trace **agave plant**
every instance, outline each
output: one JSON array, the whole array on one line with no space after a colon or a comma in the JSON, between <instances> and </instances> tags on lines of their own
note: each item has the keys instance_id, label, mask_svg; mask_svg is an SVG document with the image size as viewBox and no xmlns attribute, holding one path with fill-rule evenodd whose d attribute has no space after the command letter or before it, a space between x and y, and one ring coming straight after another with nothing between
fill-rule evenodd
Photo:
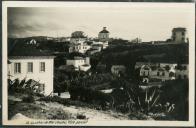
<instances>
[{"instance_id":1,"label":"agave plant","mask_svg":"<svg viewBox=\"0 0 196 128\"><path fill-rule=\"evenodd\" d=\"M139 108L140 110L145 112L146 113L147 113L152 110L154 106L158 103L158 99L160 98L160 94L158 93L156 89L154 89L152 93L150 91L149 93L147 89L145 92L145 96L144 100L140 100L142 99L139 95L137 98L137 102L139 106Z\"/></svg>"}]
</instances>

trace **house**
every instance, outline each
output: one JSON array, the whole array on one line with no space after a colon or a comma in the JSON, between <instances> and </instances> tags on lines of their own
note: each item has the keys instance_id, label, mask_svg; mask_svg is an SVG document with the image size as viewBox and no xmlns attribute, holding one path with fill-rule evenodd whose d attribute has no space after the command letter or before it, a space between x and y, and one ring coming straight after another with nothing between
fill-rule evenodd
<instances>
[{"instance_id":1,"label":"house","mask_svg":"<svg viewBox=\"0 0 196 128\"><path fill-rule=\"evenodd\" d=\"M36 48L36 41L34 40L29 40L31 41L23 42L19 42L12 48L8 54L8 61L9 59L8 68L8 73L9 79L13 80L16 79L22 80L22 79L26 78L26 80L31 79L37 81L41 84L38 88L38 92L48 95L53 93L53 70L54 56L53 56L50 54L40 50Z\"/></svg>"},{"instance_id":2,"label":"house","mask_svg":"<svg viewBox=\"0 0 196 128\"><path fill-rule=\"evenodd\" d=\"M135 69L141 69L139 70L139 74L142 78L157 79L158 79L162 81L176 79L183 79L188 78L188 64L184 64L168 63L157 63L141 62L137 62L135 66Z\"/></svg>"},{"instance_id":3,"label":"house","mask_svg":"<svg viewBox=\"0 0 196 128\"><path fill-rule=\"evenodd\" d=\"M122 74L125 74L126 70L126 67L123 65L113 65L111 68L111 73L115 75L119 75L118 76Z\"/></svg>"},{"instance_id":4,"label":"house","mask_svg":"<svg viewBox=\"0 0 196 128\"><path fill-rule=\"evenodd\" d=\"M186 42L186 28L179 27L177 28L173 28L172 33L172 38L171 36L172 40L173 41L176 43L182 43Z\"/></svg>"},{"instance_id":5,"label":"house","mask_svg":"<svg viewBox=\"0 0 196 128\"><path fill-rule=\"evenodd\" d=\"M70 65L74 66L75 70L78 71L88 71L91 67L90 62L90 58L89 57L79 56L75 56L68 58L66 61L66 65Z\"/></svg>"}]
</instances>

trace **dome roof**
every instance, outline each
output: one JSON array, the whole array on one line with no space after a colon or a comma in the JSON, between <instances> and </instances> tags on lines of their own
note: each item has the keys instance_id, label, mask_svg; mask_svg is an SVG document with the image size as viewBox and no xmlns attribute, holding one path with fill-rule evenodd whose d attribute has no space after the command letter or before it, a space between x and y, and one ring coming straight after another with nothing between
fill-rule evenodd
<instances>
[{"instance_id":1,"label":"dome roof","mask_svg":"<svg viewBox=\"0 0 196 128\"><path fill-rule=\"evenodd\" d=\"M103 27L103 30L98 33L108 33L110 32L106 30L106 27Z\"/></svg>"},{"instance_id":2,"label":"dome roof","mask_svg":"<svg viewBox=\"0 0 196 128\"><path fill-rule=\"evenodd\" d=\"M86 38L85 33L82 31L76 31L72 33L71 36L73 38Z\"/></svg>"}]
</instances>

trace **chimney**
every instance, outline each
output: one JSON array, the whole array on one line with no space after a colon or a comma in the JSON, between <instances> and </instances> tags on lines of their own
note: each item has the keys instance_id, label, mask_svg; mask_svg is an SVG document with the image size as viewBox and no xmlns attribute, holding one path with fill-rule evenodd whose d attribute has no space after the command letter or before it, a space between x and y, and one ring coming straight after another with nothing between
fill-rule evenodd
<instances>
[{"instance_id":1,"label":"chimney","mask_svg":"<svg viewBox=\"0 0 196 128\"><path fill-rule=\"evenodd\" d=\"M103 30L106 30L106 27L103 27Z\"/></svg>"}]
</instances>

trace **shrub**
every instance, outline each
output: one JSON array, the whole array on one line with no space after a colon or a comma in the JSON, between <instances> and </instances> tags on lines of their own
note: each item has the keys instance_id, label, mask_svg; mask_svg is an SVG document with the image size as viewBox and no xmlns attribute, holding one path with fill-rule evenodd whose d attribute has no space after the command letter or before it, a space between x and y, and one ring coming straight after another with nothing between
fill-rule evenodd
<instances>
[{"instance_id":1,"label":"shrub","mask_svg":"<svg viewBox=\"0 0 196 128\"><path fill-rule=\"evenodd\" d=\"M66 112L61 108L55 109L57 108L52 108L54 109L50 109L49 112L46 113L49 113L46 118L49 119L61 120L70 119L70 115L71 117L70 113Z\"/></svg>"},{"instance_id":2,"label":"shrub","mask_svg":"<svg viewBox=\"0 0 196 128\"><path fill-rule=\"evenodd\" d=\"M35 100L33 96L34 95L29 94L29 95L22 98L22 101L28 103L33 103Z\"/></svg>"},{"instance_id":3,"label":"shrub","mask_svg":"<svg viewBox=\"0 0 196 128\"><path fill-rule=\"evenodd\" d=\"M57 102L61 104L65 104L64 105L68 103L67 99L61 98L57 96L52 96L54 97L48 96L47 97L43 97L39 99L40 101L51 102Z\"/></svg>"},{"instance_id":4,"label":"shrub","mask_svg":"<svg viewBox=\"0 0 196 128\"><path fill-rule=\"evenodd\" d=\"M92 90L92 89L80 86L70 86L69 89L68 89L71 96L71 99L74 100L78 100L89 103L97 104L101 106L103 110L106 106L106 102L110 102L110 97L109 95L96 90Z\"/></svg>"},{"instance_id":5,"label":"shrub","mask_svg":"<svg viewBox=\"0 0 196 128\"><path fill-rule=\"evenodd\" d=\"M33 94L38 93L35 95L39 96L38 92L39 93L40 93L39 89L35 88L40 86L40 83L31 79L30 79L26 81L25 77L24 79L20 80L18 79L12 80L8 79L8 93L11 94L18 93L29 94ZM41 94L40 95L41 97Z\"/></svg>"},{"instance_id":6,"label":"shrub","mask_svg":"<svg viewBox=\"0 0 196 128\"><path fill-rule=\"evenodd\" d=\"M147 113L148 113L153 110L156 104L157 104L160 97L160 96L159 92L155 89L151 90L150 89L146 89L145 91L145 95L143 94L144 95L139 95L137 96L137 100L136 102L140 111Z\"/></svg>"},{"instance_id":7,"label":"shrub","mask_svg":"<svg viewBox=\"0 0 196 128\"><path fill-rule=\"evenodd\" d=\"M86 116L85 115L80 113L81 114L77 114L76 118L79 119L86 119Z\"/></svg>"},{"instance_id":8,"label":"shrub","mask_svg":"<svg viewBox=\"0 0 196 128\"><path fill-rule=\"evenodd\" d=\"M160 88L162 92L161 91L160 100L161 104L164 104L164 106L167 102L171 104L175 104L174 110L171 116L177 120L188 120L188 102L189 104L188 97L189 84L187 79L183 79L185 80L172 80L164 82L163 81L163 86Z\"/></svg>"}]
</instances>

